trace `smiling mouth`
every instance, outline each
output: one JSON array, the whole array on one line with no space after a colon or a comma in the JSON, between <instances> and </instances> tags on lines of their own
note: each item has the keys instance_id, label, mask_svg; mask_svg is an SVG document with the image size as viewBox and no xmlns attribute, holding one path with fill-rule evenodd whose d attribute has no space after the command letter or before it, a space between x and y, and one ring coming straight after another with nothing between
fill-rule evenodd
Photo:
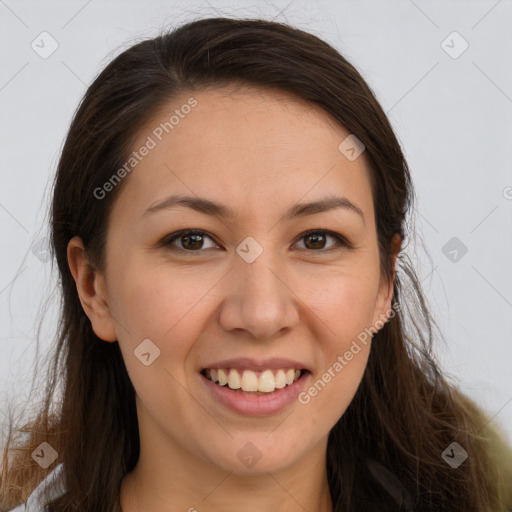
<instances>
[{"instance_id":1,"label":"smiling mouth","mask_svg":"<svg viewBox=\"0 0 512 512\"><path fill-rule=\"evenodd\" d=\"M239 370L234 368L224 369L214 369L204 368L200 373L206 378L222 387L227 387L232 390L253 395L266 395L275 391L291 385L309 371L304 369L285 368L277 369L268 369L263 371Z\"/></svg>"}]
</instances>

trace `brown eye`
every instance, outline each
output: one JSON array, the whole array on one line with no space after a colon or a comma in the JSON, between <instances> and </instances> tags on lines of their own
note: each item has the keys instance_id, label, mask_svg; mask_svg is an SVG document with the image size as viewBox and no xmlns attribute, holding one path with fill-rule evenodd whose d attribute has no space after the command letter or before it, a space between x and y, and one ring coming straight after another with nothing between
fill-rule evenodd
<instances>
[{"instance_id":1,"label":"brown eye","mask_svg":"<svg viewBox=\"0 0 512 512\"><path fill-rule=\"evenodd\" d=\"M320 233L313 233L303 237L304 240L306 240L305 245L307 248L314 249L325 249L327 235Z\"/></svg>"},{"instance_id":2,"label":"brown eye","mask_svg":"<svg viewBox=\"0 0 512 512\"><path fill-rule=\"evenodd\" d=\"M305 240L304 244L307 249L311 249L315 252L328 252L337 249L341 246L351 247L348 241L343 237L337 233L324 230L311 230L301 235L299 240ZM326 248L326 241L329 237L336 240L336 243Z\"/></svg>"},{"instance_id":3,"label":"brown eye","mask_svg":"<svg viewBox=\"0 0 512 512\"><path fill-rule=\"evenodd\" d=\"M203 249L204 241L205 238L212 240L210 236L206 235L205 231L197 230L188 230L186 231L181 231L174 234L163 243L164 246L173 245L176 240L180 240L182 247L174 247L178 250L183 250L191 252L199 252L200 249Z\"/></svg>"},{"instance_id":4,"label":"brown eye","mask_svg":"<svg viewBox=\"0 0 512 512\"><path fill-rule=\"evenodd\" d=\"M353 246L341 235L337 233L325 230L310 230L300 235L299 241L305 240L304 246L304 250L310 250L307 252L316 252L323 253L332 251L344 247L352 248ZM162 241L162 246L167 247L170 249L185 252L202 252L202 249L206 249L219 246L214 243L212 247L204 247L205 238L213 241L212 237L201 230L182 230L171 235ZM326 246L328 238L334 239L336 243ZM175 244L179 240L181 247Z\"/></svg>"}]
</instances>

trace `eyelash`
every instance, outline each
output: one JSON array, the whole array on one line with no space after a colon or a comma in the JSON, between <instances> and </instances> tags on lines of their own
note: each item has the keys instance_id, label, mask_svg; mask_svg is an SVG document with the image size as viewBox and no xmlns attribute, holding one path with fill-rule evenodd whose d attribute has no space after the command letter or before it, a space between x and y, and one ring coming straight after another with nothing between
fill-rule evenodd
<instances>
[{"instance_id":1,"label":"eyelash","mask_svg":"<svg viewBox=\"0 0 512 512\"><path fill-rule=\"evenodd\" d=\"M338 250L344 247L352 250L354 247L345 237L333 231L317 229L312 229L301 234L297 239L298 241L307 236L315 234L325 234L334 238L337 240L338 244L326 249L311 250L305 249L300 249L313 253L329 253L333 251ZM173 251L177 251L189 253L197 253L204 252L206 249L190 250L184 249L171 245L174 241L185 235L199 235L206 236L216 243L212 236L209 235L206 231L200 230L189 229L179 231L172 234L162 240L161 245Z\"/></svg>"}]
</instances>

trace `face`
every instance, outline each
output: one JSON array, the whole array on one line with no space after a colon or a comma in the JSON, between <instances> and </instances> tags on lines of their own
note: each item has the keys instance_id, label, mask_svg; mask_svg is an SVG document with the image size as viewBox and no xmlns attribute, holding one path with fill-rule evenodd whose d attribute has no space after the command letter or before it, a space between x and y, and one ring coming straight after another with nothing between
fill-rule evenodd
<instances>
[{"instance_id":1,"label":"face","mask_svg":"<svg viewBox=\"0 0 512 512\"><path fill-rule=\"evenodd\" d=\"M374 325L380 326L390 314L392 286L381 276L369 174L364 154L350 161L337 147L350 134L319 108L284 94L247 88L229 89L196 91L173 100L141 129L132 149L153 146L128 175L109 218L105 274L96 276L94 296L80 295L97 336L107 341L118 341L137 396L141 449L164 461L171 453L228 471L255 474L296 466L320 447L324 454L328 433L352 401L367 364L371 339L360 334ZM255 375L243 376L243 369L270 370L278 381L278 368L305 370L294 384L248 396L207 380L201 371L207 368L234 368L249 386ZM207 199L231 211L232 216L222 215L213 207L200 211L182 204L164 203L172 195ZM306 210L300 215L286 215L299 205L323 200L327 197L345 198L345 203L324 211ZM168 133L160 127L192 97L198 103L192 108L181 108L179 120ZM184 233L172 239L172 235L189 228L197 233ZM104 299L107 309L97 306Z\"/></svg>"}]
</instances>

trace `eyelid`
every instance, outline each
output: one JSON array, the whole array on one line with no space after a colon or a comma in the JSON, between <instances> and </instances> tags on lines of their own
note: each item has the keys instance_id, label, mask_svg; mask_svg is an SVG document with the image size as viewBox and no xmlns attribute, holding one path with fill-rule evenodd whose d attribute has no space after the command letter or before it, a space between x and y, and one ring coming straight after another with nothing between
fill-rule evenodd
<instances>
[{"instance_id":1,"label":"eyelid","mask_svg":"<svg viewBox=\"0 0 512 512\"><path fill-rule=\"evenodd\" d=\"M300 240L305 237L312 234L321 233L325 234L337 240L338 243L326 249L311 250L305 249L299 249L302 251L306 251L313 254L319 253L317 254L329 253L333 251L338 250L344 247L350 249L354 249L355 247L348 239L339 233L327 229L317 228L312 228L299 234L294 241L294 245ZM171 250L188 253L198 253L205 252L205 249L200 249L195 251L183 249L173 245L174 241L187 234L192 235L198 235L205 236L211 239L215 244L219 245L216 241L214 236L202 229L197 229L189 228L174 232L164 237L160 243L161 247L171 247Z\"/></svg>"}]
</instances>

